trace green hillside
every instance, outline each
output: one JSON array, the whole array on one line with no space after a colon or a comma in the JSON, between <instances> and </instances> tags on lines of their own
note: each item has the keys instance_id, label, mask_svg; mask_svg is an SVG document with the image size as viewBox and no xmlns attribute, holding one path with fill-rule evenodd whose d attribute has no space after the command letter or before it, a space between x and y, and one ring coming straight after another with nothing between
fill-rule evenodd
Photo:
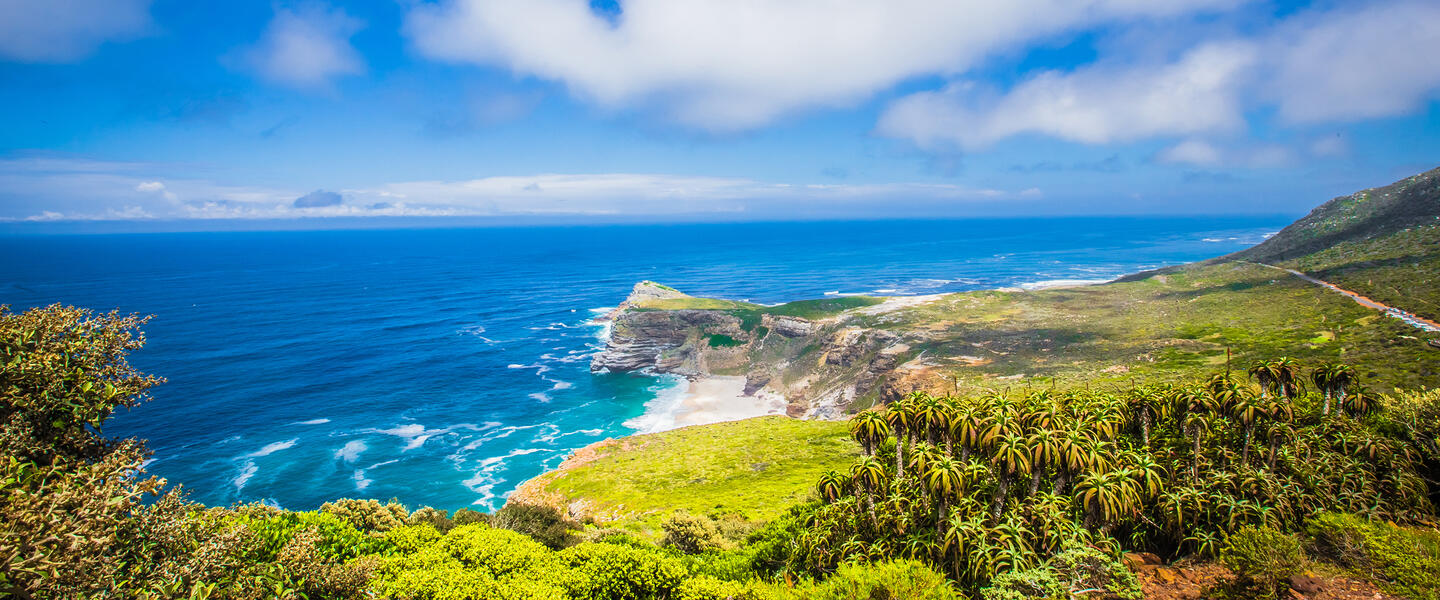
<instances>
[{"instance_id":1,"label":"green hillside","mask_svg":"<svg viewBox=\"0 0 1440 600\"><path fill-rule=\"evenodd\" d=\"M1440 319L1440 168L1386 186L1362 191L1327 202L1260 245L1226 258L1249 260L1293 268L1395 307L1432 319Z\"/></svg>"}]
</instances>

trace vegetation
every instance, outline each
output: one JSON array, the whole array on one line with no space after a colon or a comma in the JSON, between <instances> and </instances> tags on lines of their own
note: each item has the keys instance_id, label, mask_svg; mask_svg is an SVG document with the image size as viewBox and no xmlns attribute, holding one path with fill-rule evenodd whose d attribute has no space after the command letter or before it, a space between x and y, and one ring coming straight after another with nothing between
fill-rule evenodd
<instances>
[{"instance_id":1,"label":"vegetation","mask_svg":"<svg viewBox=\"0 0 1440 600\"><path fill-rule=\"evenodd\" d=\"M1306 372L1296 361L1286 358L1254 364L1245 379L1221 373L1199 382L1143 386L1120 392L1035 390L964 397L935 397L919 392L883 408L855 415L851 432L866 452L847 472L829 471L818 479L816 494L824 501L798 517L803 526L782 570L822 577L848 562L904 557L928 561L967 589L980 590L1001 574L1032 569L1074 548L1097 548L1113 556L1121 547L1175 556L1222 554L1249 578L1260 581L1293 563L1294 552L1281 556L1281 531L1300 531L1307 518L1325 511L1340 511L1403 523L1425 522L1434 516L1424 475L1435 477L1412 444L1384 434L1392 422L1371 413L1379 405L1353 383L1317 377L1329 385L1319 393L1305 391ZM1337 411L1325 414L1321 395L1345 398ZM1109 582L1107 593L1125 594L1123 583ZM1020 585L1013 575L997 582L1009 589ZM1027 585L1046 587L1055 583L1038 576ZM1256 555L1262 545L1275 555Z\"/></svg>"},{"instance_id":2,"label":"vegetation","mask_svg":"<svg viewBox=\"0 0 1440 600\"><path fill-rule=\"evenodd\" d=\"M1440 533L1433 529L1400 526L1393 523L1366 519L1353 514L1323 513L1312 519L1307 529L1315 541L1318 554L1376 580L1388 583L1390 591L1413 598L1428 600L1440 599Z\"/></svg>"},{"instance_id":3,"label":"vegetation","mask_svg":"<svg viewBox=\"0 0 1440 600\"><path fill-rule=\"evenodd\" d=\"M1239 253L1235 257L1281 265L1296 269L1391 305L1434 319L1440 319L1440 255L1434 251L1440 244L1440 225L1435 221L1440 214L1440 168L1383 187L1366 190L1331 200L1260 245Z\"/></svg>"},{"instance_id":4,"label":"vegetation","mask_svg":"<svg viewBox=\"0 0 1440 600\"><path fill-rule=\"evenodd\" d=\"M1223 563L1239 576L1239 583L1246 597L1263 598L1274 598L1283 591L1287 578L1300 573L1306 562L1305 555L1296 537L1265 526L1245 526L1230 534L1220 554Z\"/></svg>"},{"instance_id":5,"label":"vegetation","mask_svg":"<svg viewBox=\"0 0 1440 600\"><path fill-rule=\"evenodd\" d=\"M599 522L614 522L654 538L660 537L659 523L675 510L697 515L737 515L748 520L763 522L781 516L789 505L805 500L814 479L827 470L843 468L859 451L848 437L844 423L797 420L776 416L687 428L608 441L557 469L530 481L517 496L562 507L583 499L589 515Z\"/></svg>"}]
</instances>

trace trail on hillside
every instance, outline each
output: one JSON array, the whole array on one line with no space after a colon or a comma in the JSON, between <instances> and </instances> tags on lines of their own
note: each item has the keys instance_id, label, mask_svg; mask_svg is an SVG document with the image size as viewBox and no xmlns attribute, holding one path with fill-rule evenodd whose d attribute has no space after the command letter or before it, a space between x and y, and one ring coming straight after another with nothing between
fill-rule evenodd
<instances>
[{"instance_id":1,"label":"trail on hillside","mask_svg":"<svg viewBox=\"0 0 1440 600\"><path fill-rule=\"evenodd\" d=\"M1253 264L1287 272L1304 280L1327 288L1349 297L1357 303L1370 308L1378 310L1389 316L1396 318L1412 326L1427 332L1440 333L1440 323L1426 319L1414 314L1379 302L1355 292L1340 287L1332 283L1312 277L1302 272L1273 265L1257 262Z\"/></svg>"}]
</instances>

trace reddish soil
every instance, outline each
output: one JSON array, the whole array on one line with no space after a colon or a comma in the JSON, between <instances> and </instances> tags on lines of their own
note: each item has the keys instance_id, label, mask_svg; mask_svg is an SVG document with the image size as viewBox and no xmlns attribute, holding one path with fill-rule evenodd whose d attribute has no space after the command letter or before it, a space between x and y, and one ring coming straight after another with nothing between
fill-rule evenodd
<instances>
[{"instance_id":1,"label":"reddish soil","mask_svg":"<svg viewBox=\"0 0 1440 600\"><path fill-rule=\"evenodd\" d=\"M1222 565L1211 562L1196 562L1184 560L1168 565L1157 564L1153 560L1141 565L1137 559L1131 565L1141 583L1147 600L1197 600L1203 598L1208 590L1223 586L1233 578L1232 573ZM1404 600L1403 597L1387 594L1370 582L1342 576L1323 575L1308 571L1303 575L1291 578L1291 588L1283 598L1291 600Z\"/></svg>"}]
</instances>

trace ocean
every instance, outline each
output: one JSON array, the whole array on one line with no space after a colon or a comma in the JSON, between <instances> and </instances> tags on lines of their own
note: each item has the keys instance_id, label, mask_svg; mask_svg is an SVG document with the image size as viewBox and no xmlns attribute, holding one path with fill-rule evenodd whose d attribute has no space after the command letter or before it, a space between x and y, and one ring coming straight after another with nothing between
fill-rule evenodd
<instances>
[{"instance_id":1,"label":"ocean","mask_svg":"<svg viewBox=\"0 0 1440 600\"><path fill-rule=\"evenodd\" d=\"M155 455L148 468L209 505L260 500L303 511L335 497L395 498L413 507L497 509L514 486L559 464L568 452L593 442L654 427L685 383L672 377L588 372L589 357L603 345L604 329L591 319L622 301L635 282L650 278L692 294L768 303L846 294L905 295L1105 280L1127 273L1217 256L1254 245L1289 222L1289 217L1247 218L1074 218L929 221L831 222L210 233L0 236L0 301L15 310L56 303L155 315L146 328L149 345L131 357L137 368L169 379L146 405L116 413L105 434L147 439Z\"/></svg>"}]
</instances>

